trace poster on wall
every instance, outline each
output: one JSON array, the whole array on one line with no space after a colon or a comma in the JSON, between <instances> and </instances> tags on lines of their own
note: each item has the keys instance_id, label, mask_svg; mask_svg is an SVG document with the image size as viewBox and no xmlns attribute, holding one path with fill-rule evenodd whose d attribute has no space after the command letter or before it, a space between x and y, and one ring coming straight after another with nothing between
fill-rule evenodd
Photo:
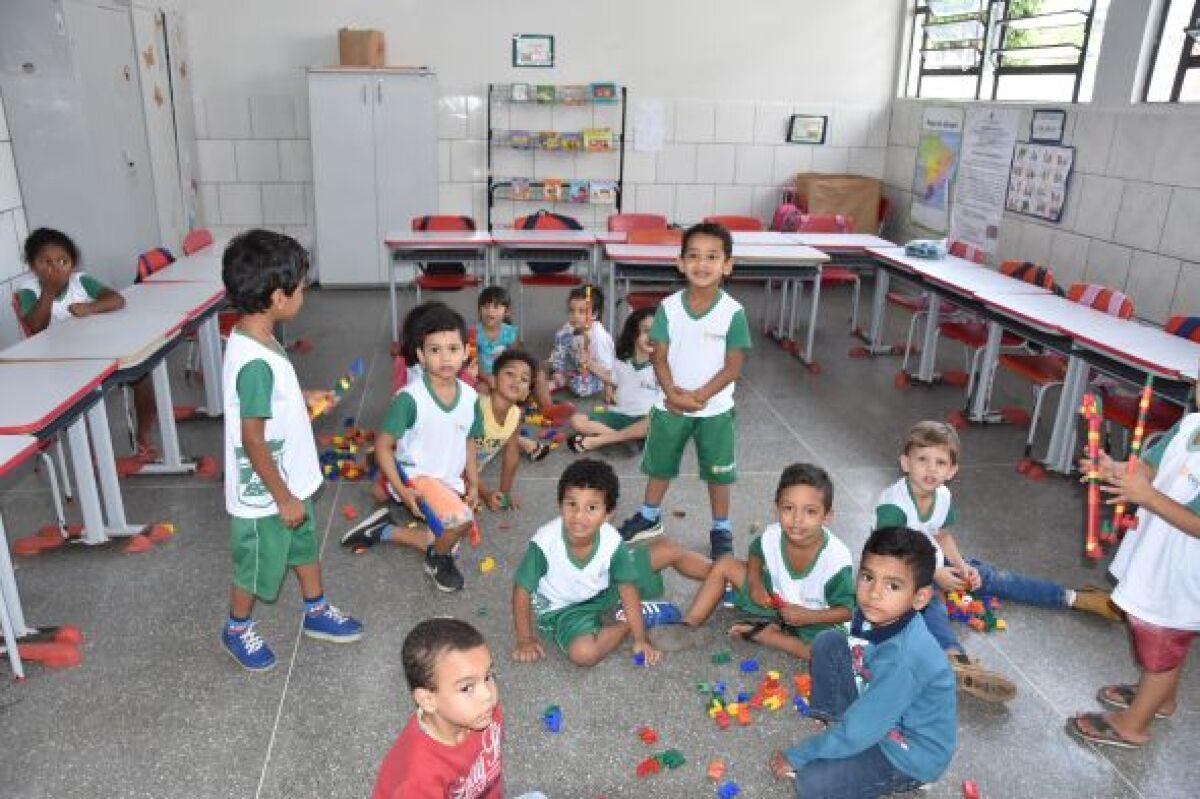
<instances>
[{"instance_id":1,"label":"poster on wall","mask_svg":"<svg viewBox=\"0 0 1200 799\"><path fill-rule=\"evenodd\" d=\"M948 229L951 190L958 162L963 126L963 112L961 108L927 107L924 111L913 179L913 199L910 215L911 221L931 231L942 233Z\"/></svg>"},{"instance_id":2,"label":"poster on wall","mask_svg":"<svg viewBox=\"0 0 1200 799\"><path fill-rule=\"evenodd\" d=\"M971 107L966 114L963 142L953 194L949 239L963 242L989 255L995 254L1004 209L1010 167L1017 139L1020 120L1020 109Z\"/></svg>"},{"instance_id":3,"label":"poster on wall","mask_svg":"<svg viewBox=\"0 0 1200 799\"><path fill-rule=\"evenodd\" d=\"M1006 206L1007 210L1058 223L1061 219L1074 157L1074 148L1070 146L1053 145L1022 142L1016 145L1009 176Z\"/></svg>"},{"instance_id":4,"label":"poster on wall","mask_svg":"<svg viewBox=\"0 0 1200 799\"><path fill-rule=\"evenodd\" d=\"M631 104L631 125L633 149L637 151L648 152L662 151L665 137L665 107L663 102L659 100L637 100Z\"/></svg>"}]
</instances>

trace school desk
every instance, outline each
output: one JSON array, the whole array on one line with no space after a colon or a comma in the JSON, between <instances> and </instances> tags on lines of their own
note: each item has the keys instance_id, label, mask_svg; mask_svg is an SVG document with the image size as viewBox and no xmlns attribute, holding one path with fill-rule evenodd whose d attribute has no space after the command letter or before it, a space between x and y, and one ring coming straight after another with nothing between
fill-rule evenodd
<instances>
[{"instance_id":1,"label":"school desk","mask_svg":"<svg viewBox=\"0 0 1200 799\"><path fill-rule=\"evenodd\" d=\"M485 231L388 231L384 243L391 255L388 271L388 285L393 343L399 341L399 314L396 295L398 270L402 264L411 263L414 276L420 272L416 265L422 263L460 263L479 264L481 271L481 280L485 285L492 279L491 252L492 234Z\"/></svg>"}]
</instances>

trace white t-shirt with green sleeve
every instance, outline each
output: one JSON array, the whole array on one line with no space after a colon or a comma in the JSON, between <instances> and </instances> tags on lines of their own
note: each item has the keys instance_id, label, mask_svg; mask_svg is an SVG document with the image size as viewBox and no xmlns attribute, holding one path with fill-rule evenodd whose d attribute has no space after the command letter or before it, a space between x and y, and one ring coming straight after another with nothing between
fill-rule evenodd
<instances>
[{"instance_id":1,"label":"white t-shirt with green sleeve","mask_svg":"<svg viewBox=\"0 0 1200 799\"><path fill-rule=\"evenodd\" d=\"M855 596L852 555L844 543L826 529L823 533L821 548L805 570L795 571L788 562L784 550L784 538L781 527L777 522L768 526L751 544L749 553L762 559L764 566L763 576L764 588L771 594L778 594L789 604L799 605L812 610L822 610L842 605L852 610L855 604Z\"/></svg>"},{"instance_id":2,"label":"white t-shirt with green sleeve","mask_svg":"<svg viewBox=\"0 0 1200 799\"><path fill-rule=\"evenodd\" d=\"M466 465L467 437L477 438L483 435L483 422L475 391L460 380L456 380L456 397L449 403L443 403L431 389L426 374L421 379L411 382L395 395L380 429L396 438L396 458L403 464L408 477L427 476L439 479L460 494L466 489L462 475Z\"/></svg>"},{"instance_id":3,"label":"white t-shirt with green sleeve","mask_svg":"<svg viewBox=\"0 0 1200 799\"><path fill-rule=\"evenodd\" d=\"M70 306L77 303L94 301L104 288L102 283L86 273L80 272L72 272L67 284L54 300L51 309L51 323L71 318ZM42 292L40 283L35 279L24 283L16 293L19 312L23 318L31 311L36 304Z\"/></svg>"},{"instance_id":4,"label":"white t-shirt with green sleeve","mask_svg":"<svg viewBox=\"0 0 1200 799\"><path fill-rule=\"evenodd\" d=\"M566 541L564 526L560 516L538 529L530 541L524 557L516 570L514 582L530 594L534 610L539 616L588 601L605 592L615 583L636 581L636 571L631 554L614 527L606 522L598 530L593 550L585 560L578 560L573 556Z\"/></svg>"},{"instance_id":5,"label":"white t-shirt with green sleeve","mask_svg":"<svg viewBox=\"0 0 1200 799\"><path fill-rule=\"evenodd\" d=\"M953 526L957 522L958 514L950 491L944 484L936 489L933 503L925 515L919 511L907 477L903 477L882 491L877 501L875 528L902 526L924 533L930 540L935 548L937 569L945 565L945 557L935 535L942 529Z\"/></svg>"},{"instance_id":6,"label":"white t-shirt with green sleeve","mask_svg":"<svg viewBox=\"0 0 1200 799\"><path fill-rule=\"evenodd\" d=\"M695 390L705 385L723 368L727 350L751 348L750 333L744 310L739 303L720 289L711 306L700 314L693 312L687 301L689 289L684 289L666 298L657 308L651 327L651 341L668 343L668 364L673 382L682 390ZM734 408L735 380L707 401L705 408L684 415L696 417L715 416ZM661 398L655 406L665 410L665 402Z\"/></svg>"}]
</instances>

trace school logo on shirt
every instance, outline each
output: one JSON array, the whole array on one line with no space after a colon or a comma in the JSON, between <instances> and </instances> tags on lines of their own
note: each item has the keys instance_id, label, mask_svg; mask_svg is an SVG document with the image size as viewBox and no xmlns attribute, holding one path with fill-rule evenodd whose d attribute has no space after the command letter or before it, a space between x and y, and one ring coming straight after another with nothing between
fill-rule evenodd
<instances>
[{"instance_id":1,"label":"school logo on shirt","mask_svg":"<svg viewBox=\"0 0 1200 799\"><path fill-rule=\"evenodd\" d=\"M249 508L269 508L274 504L274 500L258 473L254 469L243 447L234 446L234 454L236 461L238 502ZM284 442L280 440L271 440L266 442L269 453L276 468L285 482L287 481L287 471L283 462L283 450Z\"/></svg>"}]
</instances>

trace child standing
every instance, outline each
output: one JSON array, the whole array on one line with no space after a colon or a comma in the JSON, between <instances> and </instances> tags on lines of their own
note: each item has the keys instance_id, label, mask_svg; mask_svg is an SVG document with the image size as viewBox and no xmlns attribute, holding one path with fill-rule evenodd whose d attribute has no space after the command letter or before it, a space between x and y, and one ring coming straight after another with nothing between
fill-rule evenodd
<instances>
[{"instance_id":1,"label":"child standing","mask_svg":"<svg viewBox=\"0 0 1200 799\"><path fill-rule=\"evenodd\" d=\"M643 440L647 435L649 410L661 399L661 393L651 360L654 348L650 335L654 308L644 308L633 312L626 319L616 346L616 360L612 373L612 383L606 386L606 400L613 406L608 409L577 414L571 418L571 425L578 432L567 441L573 452L579 453L621 442Z\"/></svg>"},{"instance_id":2,"label":"child standing","mask_svg":"<svg viewBox=\"0 0 1200 799\"><path fill-rule=\"evenodd\" d=\"M556 332L549 360L548 385L538 399L543 409L552 407L550 392L566 388L579 397L589 397L600 393L611 379L614 360L614 346L611 336L599 320L603 309L603 292L597 287L589 284L572 289L568 296L568 321Z\"/></svg>"},{"instance_id":3,"label":"child standing","mask_svg":"<svg viewBox=\"0 0 1200 799\"><path fill-rule=\"evenodd\" d=\"M30 335L39 333L53 323L76 317L82 317L121 310L126 304L121 295L85 272L75 270L81 258L78 248L71 238L57 229L39 228L28 236L24 245L24 257L35 277L16 290L16 297L22 328ZM157 418L154 392L151 377L146 375L132 383L136 418L135 450L127 468L122 461L122 468L135 471L138 464L147 463L157 458L152 441L152 431Z\"/></svg>"},{"instance_id":4,"label":"child standing","mask_svg":"<svg viewBox=\"0 0 1200 799\"><path fill-rule=\"evenodd\" d=\"M741 304L721 290L722 279L733 272L732 238L723 226L704 222L690 227L683 236L678 266L689 285L659 304L651 328L654 370L665 397L650 411L648 434L640 469L649 477L641 510L624 522L619 532L626 541L636 541L662 534L661 504L672 479L676 476L687 441L694 439L701 479L707 483L713 521L710 537L711 553L714 560L733 551L733 539L729 516L731 484L736 481L736 430L733 394L747 351L751 345L749 328Z\"/></svg>"},{"instance_id":5,"label":"child standing","mask_svg":"<svg viewBox=\"0 0 1200 799\"><path fill-rule=\"evenodd\" d=\"M935 557L930 540L916 531L895 527L876 530L864 546L856 587L857 605L849 639L840 631L824 631L813 643L811 715L827 725L825 731L784 752L774 751L767 764L777 778L794 778L796 795L811 799L823 797L874 796L909 791L938 779L946 771L956 746L956 708L954 679L936 640L931 636L919 611L930 601Z\"/></svg>"},{"instance_id":6,"label":"child standing","mask_svg":"<svg viewBox=\"0 0 1200 799\"><path fill-rule=\"evenodd\" d=\"M810 657L812 640L821 632L835 628L845 629L854 608L854 584L851 551L825 527L832 514L834 487L829 475L817 465L799 463L791 465L782 472L774 500L778 522L770 525L751 544L746 562L729 555L717 561L700 587L681 625L666 628L654 638L666 652L703 643L702 627L721 601L727 583L736 589L734 605L752 618L733 625L729 635L777 649L802 659Z\"/></svg>"},{"instance_id":7,"label":"child standing","mask_svg":"<svg viewBox=\"0 0 1200 799\"><path fill-rule=\"evenodd\" d=\"M980 560L964 558L950 529L957 521L957 512L946 484L957 473L961 441L953 427L941 422L928 421L917 423L907 434L899 464L905 476L881 492L876 508L876 527L905 526L925 533L934 545L936 556L935 585L942 590L979 593L1050 608L1073 608L1111 618L1116 616L1109 604L1107 591L1089 588L1070 590L1055 583L1000 569ZM1015 685L1000 675L982 670L968 658L950 625L941 591L936 591L923 614L930 631L948 653L963 690L988 701L1006 701L1015 695Z\"/></svg>"},{"instance_id":8,"label":"child standing","mask_svg":"<svg viewBox=\"0 0 1200 799\"><path fill-rule=\"evenodd\" d=\"M533 537L515 574L512 604L516 644L514 659L530 663L546 654L537 633L554 642L576 666L593 666L615 650L628 634L632 636L634 652L643 655L646 665L654 665L662 656L645 630L648 626L679 621L679 609L667 602L641 602L662 596L664 588L660 572L669 566L688 579L702 581L712 566L709 560L664 537L646 546L628 547L608 521L618 501L618 477L606 462L584 458L570 464L559 479L557 494L561 516L542 526ZM606 624L604 618L620 604L624 614Z\"/></svg>"},{"instance_id":9,"label":"child standing","mask_svg":"<svg viewBox=\"0 0 1200 799\"><path fill-rule=\"evenodd\" d=\"M331 401L331 392L302 392L285 350L273 336L274 325L294 319L302 307L309 260L303 248L292 238L264 230L250 230L232 239L222 258L222 278L231 304L244 315L228 339L223 366L226 507L231 516L230 539L234 569L229 616L221 636L226 649L245 668L256 672L272 668L275 656L254 629L251 614L256 597L274 602L289 567L297 574L304 603L303 632L308 637L340 643L358 641L363 625L335 608L324 596L311 499L323 482L307 407L315 401Z\"/></svg>"},{"instance_id":10,"label":"child standing","mask_svg":"<svg viewBox=\"0 0 1200 799\"><path fill-rule=\"evenodd\" d=\"M507 321L511 305L511 299L507 290L502 286L494 285L483 288L478 297L478 308L479 320L474 327L474 338L477 354L480 385L486 390L491 390L494 386L495 361L502 353L516 345L519 339L518 328Z\"/></svg>"},{"instance_id":11,"label":"child standing","mask_svg":"<svg viewBox=\"0 0 1200 799\"><path fill-rule=\"evenodd\" d=\"M453 559L452 548L473 523L472 511L478 506L479 492L474 441L482 435L482 420L476 392L457 377L466 357L466 324L460 315L444 305L427 308L414 323L412 337L421 369L419 380L412 380L394 396L376 439L376 459L392 503L405 506L413 517L422 518L417 495L433 505L435 493L458 507L455 522L433 541L427 527L408 528L392 523L378 511L342 536L341 543L356 550L369 547L380 541L412 547L425 552L424 567L440 591L460 591L465 581ZM400 462L416 487L405 486L396 463Z\"/></svg>"},{"instance_id":12,"label":"child standing","mask_svg":"<svg viewBox=\"0 0 1200 799\"><path fill-rule=\"evenodd\" d=\"M1149 741L1151 722L1172 717L1177 709L1177 691L1188 652L1200 629L1200 413L1191 413L1144 452L1143 460L1127 473L1127 463L1115 462L1102 452L1098 466L1111 505L1120 502L1138 505L1137 526L1127 532L1109 569L1118 582L1111 598L1126 613L1133 653L1141 674L1137 685L1119 684L1102 687L1096 698L1113 712L1080 714L1068 721L1068 731L1091 742L1137 749Z\"/></svg>"}]
</instances>

